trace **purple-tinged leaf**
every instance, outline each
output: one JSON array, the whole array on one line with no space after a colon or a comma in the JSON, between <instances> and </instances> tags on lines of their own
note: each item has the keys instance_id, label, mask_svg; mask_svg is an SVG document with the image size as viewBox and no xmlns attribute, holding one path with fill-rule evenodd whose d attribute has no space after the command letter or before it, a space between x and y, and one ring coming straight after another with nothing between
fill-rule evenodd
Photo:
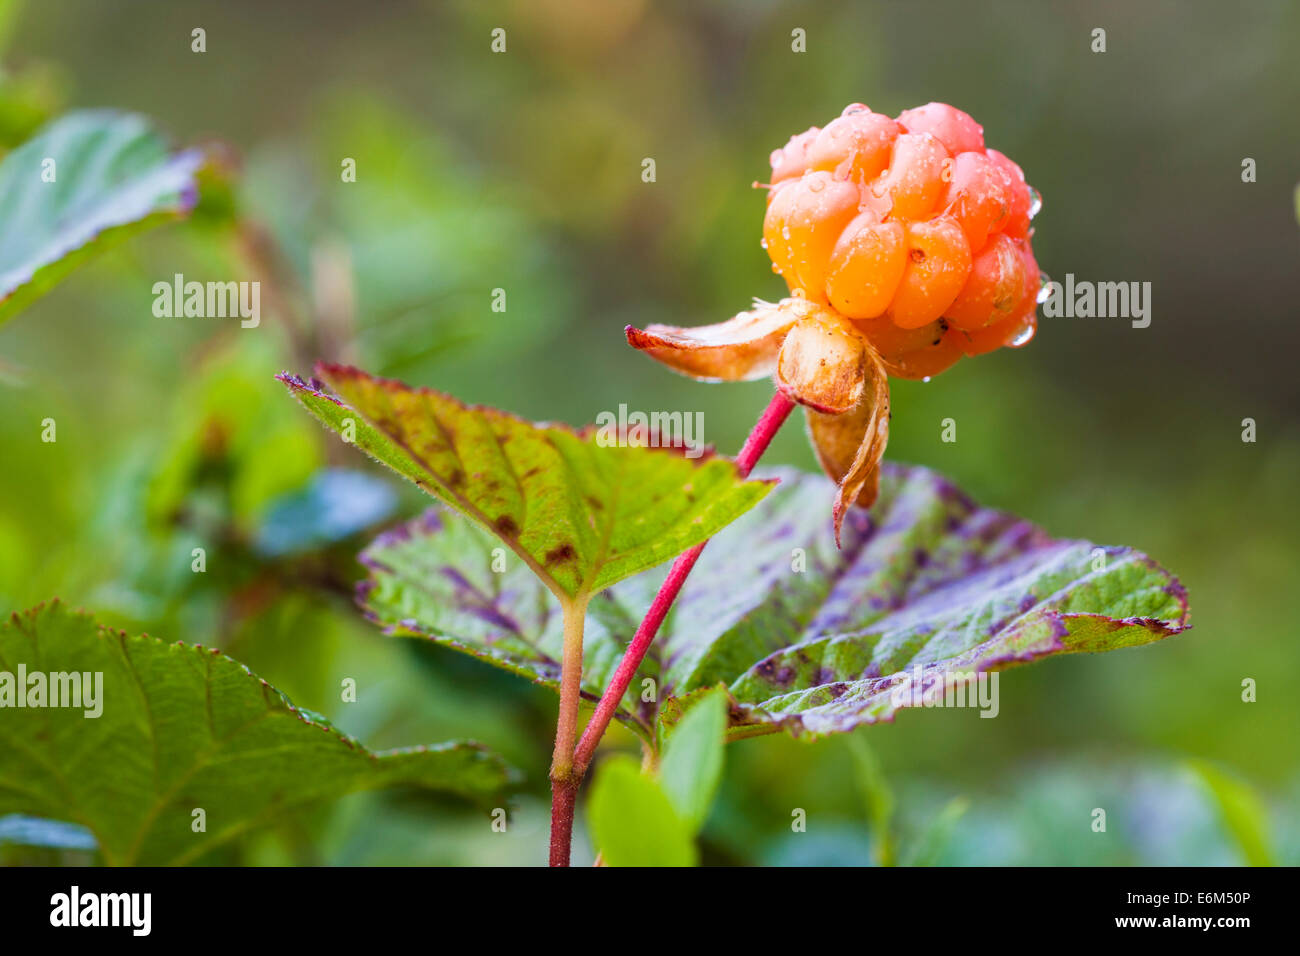
<instances>
[{"instance_id":1,"label":"purple-tinged leaf","mask_svg":"<svg viewBox=\"0 0 1300 956\"><path fill-rule=\"evenodd\" d=\"M949 481L925 468L886 465L879 500L870 512L852 512L844 526L844 550L836 550L824 509L835 488L823 477L784 471L778 490L727 529L705 550L624 702L619 717L640 727L653 726L653 711L634 694L644 678L654 678L662 702L723 681L732 693L732 737L785 729L793 733L829 734L892 717L898 709L924 702L922 694L902 691L948 688L968 678L1063 653L1092 652L1143 645L1188 627L1187 595L1177 579L1139 551L1050 537L1045 531L1012 515L979 507ZM550 685L555 681L548 648L558 647L557 624L538 617L536 596L514 582L481 578L476 599L431 585L459 567L482 567L487 542L464 534L450 515L409 525L399 541L379 540L365 552L372 572L359 597L373 618L390 627L451 643ZM603 596L597 640L588 642L588 694L601 690L614 656L631 637L663 574L654 572L620 583Z\"/></svg>"}]
</instances>

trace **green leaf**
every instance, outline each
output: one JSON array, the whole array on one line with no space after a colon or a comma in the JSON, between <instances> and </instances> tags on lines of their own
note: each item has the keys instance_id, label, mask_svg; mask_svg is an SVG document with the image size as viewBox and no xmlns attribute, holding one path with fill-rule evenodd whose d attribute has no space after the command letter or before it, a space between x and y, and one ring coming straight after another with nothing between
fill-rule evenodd
<instances>
[{"instance_id":1,"label":"green leaf","mask_svg":"<svg viewBox=\"0 0 1300 956\"><path fill-rule=\"evenodd\" d=\"M690 825L677 814L668 796L656 780L641 773L634 758L619 756L608 760L600 766L589 800L587 814L593 842L607 866L694 866L697 858Z\"/></svg>"},{"instance_id":2,"label":"green leaf","mask_svg":"<svg viewBox=\"0 0 1300 956\"><path fill-rule=\"evenodd\" d=\"M834 486L823 477L781 470L781 486L704 550L619 712L623 719L645 727L650 718L632 693L644 679L655 679L661 708L672 709L672 698L724 682L733 697L731 737L771 732L827 734L893 718L897 710L921 702L892 691L919 675L918 687L951 687L966 675L998 671L1053 655L1134 647L1178 633L1188 626L1187 594L1175 577L1135 549L1056 539L1014 515L981 508L944 478L925 468L886 464L878 502L870 512L851 510L844 525L843 550L836 550L828 521ZM487 555L448 518L404 528L400 556L377 542L368 553L372 571L359 596L370 613L385 626L461 643L507 667L538 675L537 649L553 646L555 625L536 610L536 594L480 572ZM621 648L630 640L663 577L658 573L639 576L601 595L599 647ZM479 599L449 600L444 583L457 568L473 568Z\"/></svg>"},{"instance_id":3,"label":"green leaf","mask_svg":"<svg viewBox=\"0 0 1300 956\"><path fill-rule=\"evenodd\" d=\"M340 397L325 394L320 383L309 384L287 373L280 376L296 397L326 425L346 436L355 429L355 445L458 511L489 529L511 548L558 597L570 599L594 595L618 581L663 562L714 534L760 500L770 488L766 483L744 481L731 461L708 457L692 460L673 450L603 445L598 430L534 424L497 410L467 406L447 395L374 377L348 366L320 364L315 371Z\"/></svg>"},{"instance_id":4,"label":"green leaf","mask_svg":"<svg viewBox=\"0 0 1300 956\"><path fill-rule=\"evenodd\" d=\"M694 701L668 735L659 767L658 777L662 788L680 817L697 832L705 821L722 776L728 709L725 689L721 688L705 692Z\"/></svg>"},{"instance_id":5,"label":"green leaf","mask_svg":"<svg viewBox=\"0 0 1300 956\"><path fill-rule=\"evenodd\" d=\"M376 538L359 556L371 577L358 585L358 599L369 617L390 634L422 636L554 689L558 687L563 640L561 615L547 588L522 561L507 556L494 535L440 506L418 519ZM586 699L598 699L619 663L638 621L606 591L593 598L587 608L581 688ZM653 727L653 704L640 704L641 680L654 669L645 664L631 684L618 717L648 740ZM653 598L653 575L643 575L624 582L618 587L642 593L646 605Z\"/></svg>"},{"instance_id":6,"label":"green leaf","mask_svg":"<svg viewBox=\"0 0 1300 956\"><path fill-rule=\"evenodd\" d=\"M1225 828L1235 839L1249 866L1275 866L1270 848L1268 810L1254 789L1240 779L1203 760L1191 760L1186 764L1214 802Z\"/></svg>"},{"instance_id":7,"label":"green leaf","mask_svg":"<svg viewBox=\"0 0 1300 956\"><path fill-rule=\"evenodd\" d=\"M458 743L373 753L332 727L324 718L294 707L286 697L237 662L213 650L110 630L56 602L11 617L0 628L0 703L5 707L0 726L0 814L21 814L79 824L93 833L106 864L176 864L194 861L215 846L305 804L359 790L404 785L456 795L486 806L498 805L511 774L500 760L473 744ZM103 675L99 692L78 707L53 707L51 674ZM37 674L45 675L45 706L15 709L18 675L27 673L27 703L32 703ZM192 831L195 809L204 810L206 832Z\"/></svg>"},{"instance_id":8,"label":"green leaf","mask_svg":"<svg viewBox=\"0 0 1300 956\"><path fill-rule=\"evenodd\" d=\"M0 162L0 273L0 324L45 293L81 262L114 241L189 212L197 200L195 177L203 161L200 152L192 150L173 154L142 117L105 110L72 112L51 123ZM53 161L54 182L43 181L48 159Z\"/></svg>"}]
</instances>

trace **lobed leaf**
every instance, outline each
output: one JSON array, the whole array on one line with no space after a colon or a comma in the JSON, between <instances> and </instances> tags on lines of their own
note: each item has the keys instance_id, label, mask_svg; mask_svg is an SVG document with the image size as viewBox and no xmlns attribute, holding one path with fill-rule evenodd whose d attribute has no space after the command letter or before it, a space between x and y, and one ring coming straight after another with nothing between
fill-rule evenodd
<instances>
[{"instance_id":1,"label":"lobed leaf","mask_svg":"<svg viewBox=\"0 0 1300 956\"><path fill-rule=\"evenodd\" d=\"M836 489L824 477L781 471L782 486L704 551L618 715L638 727L652 726L652 716L633 694L644 677L655 679L662 710L673 712L673 698L724 682L732 696L731 736L776 731L824 734L892 718L897 710L920 701L893 693L905 680L923 688L946 688L973 674L1000 670L1058 654L1142 646L1188 627L1187 596L1179 581L1140 551L1055 538L1014 515L979 507L950 482L926 468L886 464L879 499L870 512L851 511L844 525L843 550L836 550L825 514ZM537 612L537 597L512 578L493 583L484 573L485 545L448 516L424 519L366 550L371 572L358 597L371 616L387 626L457 645L547 684L554 680L537 655L555 644L555 625ZM598 663L630 640L662 577L643 575L609 590L598 605L602 622L586 653ZM448 583L466 567L479 576L455 597ZM598 693L609 670L597 665L584 688Z\"/></svg>"},{"instance_id":2,"label":"lobed leaf","mask_svg":"<svg viewBox=\"0 0 1300 956\"><path fill-rule=\"evenodd\" d=\"M197 201L196 177L203 160L198 150L170 153L165 143L142 117L108 110L91 110L72 112L52 122L0 161L0 324L50 289L77 265L113 241L190 212ZM51 169L53 182L42 178Z\"/></svg>"},{"instance_id":3,"label":"lobed leaf","mask_svg":"<svg viewBox=\"0 0 1300 956\"><path fill-rule=\"evenodd\" d=\"M54 602L11 617L0 632L0 816L19 815L76 824L92 833L106 864L177 864L193 861L212 848L303 804L360 790L405 785L456 795L490 807L501 800L512 779L503 761L474 744L455 743L373 753L332 727L324 718L302 710L244 666L214 650L105 629L88 616ZM51 707L49 677L44 706L15 708L19 668L28 674L102 674L97 716L87 716L87 707ZM192 830L195 809L204 810L206 831Z\"/></svg>"},{"instance_id":4,"label":"lobed leaf","mask_svg":"<svg viewBox=\"0 0 1300 956\"><path fill-rule=\"evenodd\" d=\"M758 502L769 491L768 483L743 481L733 462L711 457L692 460L673 450L602 443L598 430L534 424L497 410L466 405L445 394L371 376L348 366L320 364L315 371L338 395L327 394L321 382L308 383L286 373L280 376L297 398L327 426L345 435L354 432L356 446L490 531L510 547L552 592L564 598L585 597L664 561L706 539Z\"/></svg>"}]
</instances>

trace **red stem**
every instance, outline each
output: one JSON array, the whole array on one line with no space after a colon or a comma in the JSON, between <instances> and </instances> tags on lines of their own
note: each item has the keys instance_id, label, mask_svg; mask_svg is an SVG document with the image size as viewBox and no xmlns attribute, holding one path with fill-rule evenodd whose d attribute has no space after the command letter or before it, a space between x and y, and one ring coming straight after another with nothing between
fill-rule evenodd
<instances>
[{"instance_id":1,"label":"red stem","mask_svg":"<svg viewBox=\"0 0 1300 956\"><path fill-rule=\"evenodd\" d=\"M565 777L552 779L552 821L550 841L549 867L568 867L570 863L571 841L576 799L580 778L575 775L570 775Z\"/></svg>"},{"instance_id":2,"label":"red stem","mask_svg":"<svg viewBox=\"0 0 1300 956\"><path fill-rule=\"evenodd\" d=\"M598 744L659 629L708 540L683 553L677 558L649 610L642 622L584 731L574 756L574 789L589 765ZM778 390L752 430L735 461L741 477L747 477L793 409L795 405ZM571 829L572 803L569 807ZM551 850L554 856L554 834Z\"/></svg>"},{"instance_id":3,"label":"red stem","mask_svg":"<svg viewBox=\"0 0 1300 956\"><path fill-rule=\"evenodd\" d=\"M551 866L569 866L572 830L578 787L597 746L664 619L705 545L705 541L680 554L635 635L585 730L568 767L563 766L561 733L557 732L557 757L552 769L552 820L549 862ZM793 403L778 391L754 427L736 459L737 468L742 477L747 477L794 407ZM566 659L571 650L566 646ZM577 653L580 660L581 644Z\"/></svg>"}]
</instances>

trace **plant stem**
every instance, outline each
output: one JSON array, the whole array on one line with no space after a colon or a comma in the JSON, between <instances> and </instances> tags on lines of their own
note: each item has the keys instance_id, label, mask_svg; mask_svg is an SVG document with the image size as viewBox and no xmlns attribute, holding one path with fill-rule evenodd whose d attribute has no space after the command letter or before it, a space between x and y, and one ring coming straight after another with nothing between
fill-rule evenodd
<instances>
[{"instance_id":1,"label":"plant stem","mask_svg":"<svg viewBox=\"0 0 1300 956\"><path fill-rule=\"evenodd\" d=\"M573 769L575 784L585 773L597 746L661 625L707 542L707 540L683 553L676 559L665 581L635 635L585 730L574 756ZM781 393L777 392L752 430L735 461L741 477L747 477L793 409L795 405Z\"/></svg>"},{"instance_id":2,"label":"plant stem","mask_svg":"<svg viewBox=\"0 0 1300 956\"><path fill-rule=\"evenodd\" d=\"M553 794L550 866L569 866L572 827L577 791L580 775L575 773L574 762L583 657L583 639L587 600L563 601L563 646L560 687L560 700L554 753L550 773Z\"/></svg>"},{"instance_id":3,"label":"plant stem","mask_svg":"<svg viewBox=\"0 0 1300 956\"><path fill-rule=\"evenodd\" d=\"M564 610L564 648L560 691L561 695L555 750L551 772L553 802L550 853L550 866L569 866L572 830L578 787L600 740L665 617L707 541L679 555L628 648L575 749L576 725L580 695L583 621L585 617L585 601L572 608L567 601ZM778 391L751 432L735 461L741 477L747 477L795 405Z\"/></svg>"}]
</instances>

